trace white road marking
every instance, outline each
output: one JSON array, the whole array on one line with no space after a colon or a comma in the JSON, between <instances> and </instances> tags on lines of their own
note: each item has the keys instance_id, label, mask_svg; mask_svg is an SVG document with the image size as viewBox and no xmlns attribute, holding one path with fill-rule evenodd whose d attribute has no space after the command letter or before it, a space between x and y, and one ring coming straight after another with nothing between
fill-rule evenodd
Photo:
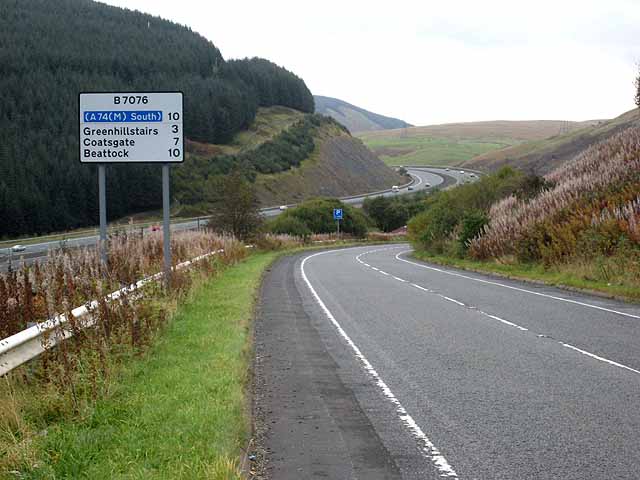
<instances>
[{"instance_id":1,"label":"white road marking","mask_svg":"<svg viewBox=\"0 0 640 480\"><path fill-rule=\"evenodd\" d=\"M409 170L410 175L418 179L418 183L417 183L412 186L416 187L422 184L422 178L418 175L411 174L411 173Z\"/></svg>"},{"instance_id":2,"label":"white road marking","mask_svg":"<svg viewBox=\"0 0 640 480\"><path fill-rule=\"evenodd\" d=\"M444 295L439 295L446 300L457 304L461 306L466 306L464 303L457 300Z\"/></svg>"},{"instance_id":3,"label":"white road marking","mask_svg":"<svg viewBox=\"0 0 640 480\"><path fill-rule=\"evenodd\" d=\"M561 342L558 342L563 345L563 346L578 352L582 354L598 360L615 366L624 369L631 371L640 375L640 371L619 363L591 353L587 351L578 348L572 345Z\"/></svg>"},{"instance_id":4,"label":"white road marking","mask_svg":"<svg viewBox=\"0 0 640 480\"><path fill-rule=\"evenodd\" d=\"M398 277L391 275L394 279L407 283L425 292L438 296L448 301L455 303L468 309L477 311L479 314L498 321L504 324L515 328L523 332L528 332L529 329L509 321L483 311L452 298L439 293L435 291L407 281ZM514 289L543 296L547 296L552 298L595 308L623 315L632 316L632 315L592 305L561 298L517 288L495 282L486 281L439 269L401 259L398 257L407 251L396 254L396 259L419 266L445 273L482 282ZM591 353L561 341L556 341L561 345L592 358L629 371L640 374L640 371L606 358ZM379 249L364 252L355 257L358 262L364 265L364 262L359 258L365 255L399 247L393 247L389 248ZM546 336L538 334L536 336L540 338L546 338ZM376 267L369 267L380 272Z\"/></svg>"},{"instance_id":5,"label":"white road marking","mask_svg":"<svg viewBox=\"0 0 640 480\"><path fill-rule=\"evenodd\" d=\"M339 333L353 351L355 355L360 361L366 371L373 379L385 396L395 407L399 418L412 435L419 441L423 453L434 465L441 477L445 477L455 479L459 478L455 471L445 458L417 424L383 380L357 346L351 339L338 322L319 296L309 280L305 272L304 267L307 261L314 257L325 254L338 252L341 250L333 250L316 253L304 258L300 267L302 277L316 301Z\"/></svg>"},{"instance_id":6,"label":"white road marking","mask_svg":"<svg viewBox=\"0 0 640 480\"><path fill-rule=\"evenodd\" d=\"M507 325L511 326L520 330L521 331L529 331L528 329L512 322L506 320L494 315L478 310L478 312L490 318L494 319Z\"/></svg>"},{"instance_id":7,"label":"white road marking","mask_svg":"<svg viewBox=\"0 0 640 480\"><path fill-rule=\"evenodd\" d=\"M640 319L640 316L603 307L587 303L533 291L496 282L472 277L438 268L432 267L427 265L421 264L400 258L400 255L410 252L412 250L408 250L398 253L395 257L397 260L437 272L459 277L478 282L488 284L505 288L535 295L578 305L624 316L637 319Z\"/></svg>"}]
</instances>

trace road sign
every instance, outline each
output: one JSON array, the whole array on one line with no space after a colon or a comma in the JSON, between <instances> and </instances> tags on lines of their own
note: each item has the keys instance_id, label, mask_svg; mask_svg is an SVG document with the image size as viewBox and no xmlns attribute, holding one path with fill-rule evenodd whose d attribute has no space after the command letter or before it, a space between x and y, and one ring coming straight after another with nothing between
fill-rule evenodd
<instances>
[{"instance_id":1,"label":"road sign","mask_svg":"<svg viewBox=\"0 0 640 480\"><path fill-rule=\"evenodd\" d=\"M343 209L339 208L334 208L333 211L333 216L334 220L342 220L343 218Z\"/></svg>"},{"instance_id":2,"label":"road sign","mask_svg":"<svg viewBox=\"0 0 640 480\"><path fill-rule=\"evenodd\" d=\"M106 164L104 163L140 163L144 162L163 163L181 163L184 159L183 112L183 92L103 92L99 93L79 93L80 161L84 163Z\"/></svg>"}]
</instances>

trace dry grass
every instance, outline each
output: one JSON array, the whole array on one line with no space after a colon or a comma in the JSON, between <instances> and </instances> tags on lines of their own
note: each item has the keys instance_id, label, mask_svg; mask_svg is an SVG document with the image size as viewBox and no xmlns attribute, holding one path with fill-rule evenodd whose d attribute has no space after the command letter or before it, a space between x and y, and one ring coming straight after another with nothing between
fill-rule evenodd
<instances>
[{"instance_id":1,"label":"dry grass","mask_svg":"<svg viewBox=\"0 0 640 480\"><path fill-rule=\"evenodd\" d=\"M39 436L45 435L48 424L67 419L83 419L98 399L108 397L115 386L120 366L148 350L164 327L177 302L184 297L196 277L194 271L180 270L173 272L171 290L165 290L159 282L152 282L140 290L134 289L110 302L103 300L106 294L157 272L162 268L162 238L160 234L142 238L128 236L113 238L110 243L110 261L106 269L102 267L96 249L69 250L52 253L46 264L27 267L0 276L0 337L4 338L25 328L65 313L68 321L56 327L43 341L46 345L54 335L73 334L70 338L2 378L0 385L0 473L10 475L13 470L29 470L37 467L39 458L34 445ZM215 250L224 249L223 253L194 264L194 268L209 276L225 265L234 263L248 254L243 245L231 238L202 232L181 232L172 237L173 260L176 264ZM86 328L85 320L72 316L71 309L95 299L99 301L97 307L92 309L93 327Z\"/></svg>"},{"instance_id":2,"label":"dry grass","mask_svg":"<svg viewBox=\"0 0 640 480\"><path fill-rule=\"evenodd\" d=\"M631 128L607 141L593 147L545 177L556 185L552 188L542 192L531 200L520 200L513 196L508 197L493 206L490 212L490 222L481 236L472 241L470 251L475 258L495 258L517 254L518 246L538 226L566 212L577 223L595 226L612 221L617 222L621 230L636 242L640 235L638 228L639 200L636 188L632 185L637 182L640 169L640 130ZM612 188L618 189L627 184L631 185L630 189L594 202L594 195ZM581 220L575 212L583 212Z\"/></svg>"}]
</instances>

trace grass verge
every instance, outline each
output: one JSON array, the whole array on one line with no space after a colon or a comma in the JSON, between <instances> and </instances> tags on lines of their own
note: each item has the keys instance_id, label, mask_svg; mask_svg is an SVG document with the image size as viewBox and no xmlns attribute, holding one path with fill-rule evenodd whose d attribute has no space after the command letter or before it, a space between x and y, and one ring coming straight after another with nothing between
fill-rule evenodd
<instances>
[{"instance_id":1,"label":"grass verge","mask_svg":"<svg viewBox=\"0 0 640 480\"><path fill-rule=\"evenodd\" d=\"M97 401L94 409L84 418L64 421L51 426L36 440L35 457L40 459L32 470L8 478L59 478L90 479L115 478L138 479L229 479L238 477L238 454L248 435L249 427L246 414L245 391L251 358L249 336L256 292L264 269L277 257L278 253L258 253L210 279L195 289L178 309L163 335L144 358L132 361L121 374L109 397Z\"/></svg>"},{"instance_id":2,"label":"grass verge","mask_svg":"<svg viewBox=\"0 0 640 480\"><path fill-rule=\"evenodd\" d=\"M576 263L545 268L543 265L517 263L509 264L493 262L486 262L439 255L433 255L423 251L415 251L413 257L424 261L441 265L450 266L481 273L487 273L518 280L531 281L557 287L570 289L627 301L640 302L640 288L623 281L614 283L592 278L594 269L601 268L591 263L587 264Z\"/></svg>"}]
</instances>

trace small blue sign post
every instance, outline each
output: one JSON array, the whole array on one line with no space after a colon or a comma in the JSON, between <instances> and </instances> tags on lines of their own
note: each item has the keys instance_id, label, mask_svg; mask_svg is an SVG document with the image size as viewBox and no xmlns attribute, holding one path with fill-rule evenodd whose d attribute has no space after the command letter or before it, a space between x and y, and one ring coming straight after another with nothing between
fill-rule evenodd
<instances>
[{"instance_id":1,"label":"small blue sign post","mask_svg":"<svg viewBox=\"0 0 640 480\"><path fill-rule=\"evenodd\" d=\"M337 232L338 238L340 235L340 222L343 218L343 209L341 208L334 208L333 211L333 217L335 221L336 219L337 225Z\"/></svg>"}]
</instances>

